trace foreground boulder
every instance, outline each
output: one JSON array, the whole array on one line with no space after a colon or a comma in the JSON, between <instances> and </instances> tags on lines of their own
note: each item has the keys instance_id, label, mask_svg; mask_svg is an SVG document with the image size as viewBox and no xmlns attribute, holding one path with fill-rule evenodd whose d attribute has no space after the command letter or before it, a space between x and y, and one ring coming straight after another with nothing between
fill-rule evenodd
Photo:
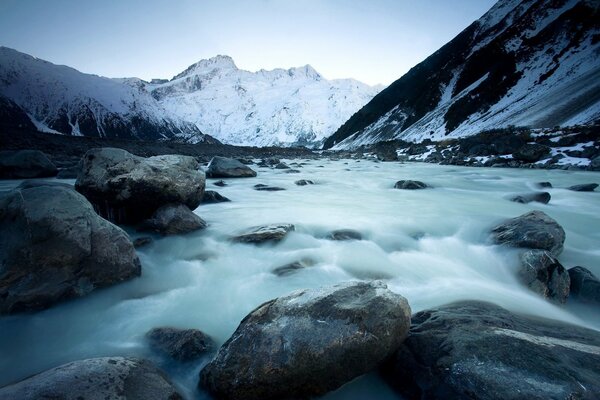
<instances>
[{"instance_id":1,"label":"foreground boulder","mask_svg":"<svg viewBox=\"0 0 600 400\"><path fill-rule=\"evenodd\" d=\"M151 218L143 222L139 229L141 231L149 231L159 233L164 235L183 234L202 229L207 226L206 222L184 205L178 204L176 205L166 205L161 207L153 214Z\"/></svg>"},{"instance_id":2,"label":"foreground boulder","mask_svg":"<svg viewBox=\"0 0 600 400\"><path fill-rule=\"evenodd\" d=\"M257 399L306 398L320 395L337 388L356 377L370 371L395 351L405 338L410 325L410 308L405 298L392 292L381 282L350 282L344 284L312 290L301 290L263 304L246 316L232 336L221 348L214 359L201 371L200 384L219 399Z\"/></svg>"},{"instance_id":3,"label":"foreground boulder","mask_svg":"<svg viewBox=\"0 0 600 400\"><path fill-rule=\"evenodd\" d=\"M385 380L407 399L455 400L464 399L486 400L505 399L562 399L597 399L600 393L600 381L597 376L600 363L600 333L590 330L556 321L515 314L493 304L475 301L465 301L420 312L412 316L412 325L409 336L392 359L381 368Z\"/></svg>"},{"instance_id":4,"label":"foreground boulder","mask_svg":"<svg viewBox=\"0 0 600 400\"><path fill-rule=\"evenodd\" d=\"M258 176L256 172L246 165L235 159L228 158L217 156L212 158L207 167L206 176L210 178L220 178L243 177L253 177Z\"/></svg>"},{"instance_id":5,"label":"foreground boulder","mask_svg":"<svg viewBox=\"0 0 600 400\"><path fill-rule=\"evenodd\" d=\"M569 294L570 286L570 282L569 273L551 253L545 250L529 250L520 255L521 266L518 272L520 280L533 291L545 298L561 303L565 303Z\"/></svg>"},{"instance_id":6,"label":"foreground boulder","mask_svg":"<svg viewBox=\"0 0 600 400\"><path fill-rule=\"evenodd\" d=\"M551 197L550 193L546 192L534 192L530 193L522 194L514 196L510 199L511 201L526 204L526 203L535 202L546 204L550 201Z\"/></svg>"},{"instance_id":7,"label":"foreground boulder","mask_svg":"<svg viewBox=\"0 0 600 400\"><path fill-rule=\"evenodd\" d=\"M570 289L572 296L582 302L600 305L600 280L592 274L593 273L586 268L579 266L568 269L571 284Z\"/></svg>"},{"instance_id":8,"label":"foreground boulder","mask_svg":"<svg viewBox=\"0 0 600 400\"><path fill-rule=\"evenodd\" d=\"M504 244L508 246L548 250L556 256L562 252L565 239L565 233L563 228L553 219L543 212L535 210L508 220L497 226L492 229L491 234L492 240L497 244Z\"/></svg>"},{"instance_id":9,"label":"foreground boulder","mask_svg":"<svg viewBox=\"0 0 600 400\"><path fill-rule=\"evenodd\" d=\"M181 329L170 327L158 327L150 330L146 335L151 347L158 352L165 354L171 358L178 361L184 362L196 360L205 354L213 348L214 344L211 338L198 329Z\"/></svg>"},{"instance_id":10,"label":"foreground boulder","mask_svg":"<svg viewBox=\"0 0 600 400\"><path fill-rule=\"evenodd\" d=\"M0 179L25 179L32 178L51 177L56 175L58 171L56 167L43 152L36 150L22 150L18 151L0 151Z\"/></svg>"},{"instance_id":11,"label":"foreground boulder","mask_svg":"<svg viewBox=\"0 0 600 400\"><path fill-rule=\"evenodd\" d=\"M575 185L568 187L568 190L574 191L585 192L590 192L595 190L599 185L595 183L590 183L588 184L583 184Z\"/></svg>"},{"instance_id":12,"label":"foreground boulder","mask_svg":"<svg viewBox=\"0 0 600 400\"><path fill-rule=\"evenodd\" d=\"M14 190L0 198L0 314L43 309L63 300L83 296L98 288L107 286L139 276L141 272L140 263L128 235L121 229L98 216L89 202L73 189L59 184L45 186L41 181L38 186Z\"/></svg>"},{"instance_id":13,"label":"foreground boulder","mask_svg":"<svg viewBox=\"0 0 600 400\"><path fill-rule=\"evenodd\" d=\"M107 148L90 149L83 158L82 168L75 185L76 189L87 197L100 215L116 223L136 223L148 218L161 206L169 204L183 204L193 210L199 205L203 196L205 185L204 173L200 171L198 162L192 157L176 155L166 155L144 158L133 155L122 149Z\"/></svg>"},{"instance_id":14,"label":"foreground boulder","mask_svg":"<svg viewBox=\"0 0 600 400\"><path fill-rule=\"evenodd\" d=\"M105 357L81 360L65 364L25 379L19 382L0 389L0 400L27 399L55 399L68 400L91 399L110 399L139 400L143 399L174 400L183 399L164 373L147 360L134 358L114 357Z\"/></svg>"},{"instance_id":15,"label":"foreground boulder","mask_svg":"<svg viewBox=\"0 0 600 400\"><path fill-rule=\"evenodd\" d=\"M406 180L400 180L395 183L394 188L398 189L413 190L420 189L424 189L428 187L429 186L420 181Z\"/></svg>"},{"instance_id":16,"label":"foreground boulder","mask_svg":"<svg viewBox=\"0 0 600 400\"><path fill-rule=\"evenodd\" d=\"M252 243L257 244L267 242L278 242L285 238L288 233L295 230L295 226L292 224L274 224L270 225L261 226L250 228L246 231L232 238L233 242L248 243Z\"/></svg>"}]
</instances>

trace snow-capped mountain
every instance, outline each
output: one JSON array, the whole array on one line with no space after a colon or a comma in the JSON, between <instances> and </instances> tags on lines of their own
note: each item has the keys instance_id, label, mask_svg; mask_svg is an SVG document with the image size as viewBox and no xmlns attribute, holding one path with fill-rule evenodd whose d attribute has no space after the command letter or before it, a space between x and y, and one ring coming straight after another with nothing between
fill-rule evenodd
<instances>
[{"instance_id":1,"label":"snow-capped mountain","mask_svg":"<svg viewBox=\"0 0 600 400\"><path fill-rule=\"evenodd\" d=\"M231 144L260 146L277 145L283 146L297 144L314 145L333 133L345 121L380 91L381 87L372 87L352 79L326 80L310 66L287 69L262 70L253 72L238 69L229 56L218 56L194 64L171 80L154 80L145 87L166 110L184 120L195 124L199 129L223 142Z\"/></svg>"},{"instance_id":2,"label":"snow-capped mountain","mask_svg":"<svg viewBox=\"0 0 600 400\"><path fill-rule=\"evenodd\" d=\"M600 2L596 0L500 0L481 18L468 27L455 38L380 93L325 141L324 148L350 148L392 139L419 141L428 138L434 140L471 135L484 130L512 125L539 128L589 123L600 118Z\"/></svg>"},{"instance_id":3,"label":"snow-capped mountain","mask_svg":"<svg viewBox=\"0 0 600 400\"><path fill-rule=\"evenodd\" d=\"M23 116L27 115L38 130L62 134L135 139L177 139L195 142L216 142L213 138L201 133L197 126L170 114L145 89L140 80L134 79L116 80L83 73L71 68L54 64L5 47L0 47L0 112L3 126L28 126Z\"/></svg>"}]
</instances>

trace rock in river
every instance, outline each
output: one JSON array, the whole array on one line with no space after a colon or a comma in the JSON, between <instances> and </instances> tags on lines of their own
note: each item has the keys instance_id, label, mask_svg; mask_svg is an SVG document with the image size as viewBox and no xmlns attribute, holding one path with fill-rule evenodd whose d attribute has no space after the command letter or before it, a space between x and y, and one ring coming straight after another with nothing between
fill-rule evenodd
<instances>
[{"instance_id":1,"label":"rock in river","mask_svg":"<svg viewBox=\"0 0 600 400\"><path fill-rule=\"evenodd\" d=\"M18 151L0 151L0 178L5 179L21 179L47 177L55 176L58 171L56 167L43 152L36 150L20 150Z\"/></svg>"},{"instance_id":2,"label":"rock in river","mask_svg":"<svg viewBox=\"0 0 600 400\"><path fill-rule=\"evenodd\" d=\"M165 400L178 400L183 399L164 373L147 360L134 358L114 357L104 357L76 361L56 367L0 389L0 400L28 399L93 400L107 399L134 400L148 399Z\"/></svg>"},{"instance_id":3,"label":"rock in river","mask_svg":"<svg viewBox=\"0 0 600 400\"><path fill-rule=\"evenodd\" d=\"M332 240L340 241L357 240L362 240L362 235L360 232L350 229L339 229L341 230L336 230L330 233L329 237L328 238Z\"/></svg>"},{"instance_id":4,"label":"rock in river","mask_svg":"<svg viewBox=\"0 0 600 400\"><path fill-rule=\"evenodd\" d=\"M232 238L233 241L243 243L253 243L257 244L267 242L279 242L290 232L295 230L295 226L292 224L273 224L269 225L261 226L250 228L246 231Z\"/></svg>"},{"instance_id":5,"label":"rock in river","mask_svg":"<svg viewBox=\"0 0 600 400\"><path fill-rule=\"evenodd\" d=\"M256 172L246 165L235 159L227 158L218 156L214 156L211 160L207 167L206 176L210 178L222 178L245 177L253 177L258 176Z\"/></svg>"},{"instance_id":6,"label":"rock in river","mask_svg":"<svg viewBox=\"0 0 600 400\"><path fill-rule=\"evenodd\" d=\"M123 230L98 216L89 202L72 188L56 185L45 186L41 181L38 186L14 190L0 198L0 314L43 309L63 300L83 296L98 288L105 287L141 275L140 262L130 239Z\"/></svg>"},{"instance_id":7,"label":"rock in river","mask_svg":"<svg viewBox=\"0 0 600 400\"><path fill-rule=\"evenodd\" d=\"M225 202L230 202L231 200L222 195L215 191L209 190L208 190L204 192L204 195L202 199L202 204L207 204Z\"/></svg>"},{"instance_id":8,"label":"rock in river","mask_svg":"<svg viewBox=\"0 0 600 400\"><path fill-rule=\"evenodd\" d=\"M592 274L593 273L586 268L579 266L568 269L571 283L570 291L572 296L582 302L589 303L595 303L596 305L600 305L600 280Z\"/></svg>"},{"instance_id":9,"label":"rock in river","mask_svg":"<svg viewBox=\"0 0 600 400\"><path fill-rule=\"evenodd\" d=\"M419 312L413 315L409 336L394 356L381 369L384 378L407 399L454 400L470 399L481 400L511 399L534 400L558 399L562 400L583 399L598 399L600 394L599 366L600 362L600 332L556 321L512 313L491 303L472 301L464 301Z\"/></svg>"},{"instance_id":10,"label":"rock in river","mask_svg":"<svg viewBox=\"0 0 600 400\"><path fill-rule=\"evenodd\" d=\"M514 202L526 204L526 203L535 202L546 204L550 201L551 197L550 193L546 192L532 192L534 193L529 193L513 196L510 200Z\"/></svg>"},{"instance_id":11,"label":"rock in river","mask_svg":"<svg viewBox=\"0 0 600 400\"><path fill-rule=\"evenodd\" d=\"M520 258L521 266L518 272L519 279L533 291L539 294L543 297L561 303L565 303L569 294L570 286L570 282L569 273L551 253L545 250L529 250L521 254Z\"/></svg>"},{"instance_id":12,"label":"rock in river","mask_svg":"<svg viewBox=\"0 0 600 400\"><path fill-rule=\"evenodd\" d=\"M374 369L395 351L404 340L410 325L410 308L405 298L392 292L380 281L367 282L350 282L339 285L310 290L300 290L261 305L244 318L230 339L221 347L216 356L201 372L201 384L218 399L245 399L249 400L307 398L317 396L337 388L356 377Z\"/></svg>"},{"instance_id":13,"label":"rock in river","mask_svg":"<svg viewBox=\"0 0 600 400\"><path fill-rule=\"evenodd\" d=\"M212 339L201 331L197 329L181 329L170 327L159 327L154 328L147 332L146 336L152 348L160 353L165 354L175 360L183 362L191 361L199 358L212 349L214 345Z\"/></svg>"},{"instance_id":14,"label":"rock in river","mask_svg":"<svg viewBox=\"0 0 600 400\"><path fill-rule=\"evenodd\" d=\"M176 205L166 205L161 207L153 214L151 218L143 222L139 229L141 231L150 231L166 235L179 234L183 234L205 228L208 224L185 205L178 204Z\"/></svg>"},{"instance_id":15,"label":"rock in river","mask_svg":"<svg viewBox=\"0 0 600 400\"><path fill-rule=\"evenodd\" d=\"M160 207L169 204L184 204L193 211L200 203L205 189L205 177L203 172L199 170L199 164L193 157L174 155L166 155L144 158L133 155L122 149L108 148L90 149L83 158L83 166L75 185L76 189L88 198L100 215L117 223L136 223L148 218Z\"/></svg>"},{"instance_id":16,"label":"rock in river","mask_svg":"<svg viewBox=\"0 0 600 400\"><path fill-rule=\"evenodd\" d=\"M595 183L590 183L588 184L583 184L575 185L568 187L568 190L574 191L585 192L590 192L595 190L599 185Z\"/></svg>"},{"instance_id":17,"label":"rock in river","mask_svg":"<svg viewBox=\"0 0 600 400\"><path fill-rule=\"evenodd\" d=\"M420 189L424 189L428 187L428 185L420 181L406 180L401 180L396 182L396 183L393 188L400 189L413 190Z\"/></svg>"}]
</instances>

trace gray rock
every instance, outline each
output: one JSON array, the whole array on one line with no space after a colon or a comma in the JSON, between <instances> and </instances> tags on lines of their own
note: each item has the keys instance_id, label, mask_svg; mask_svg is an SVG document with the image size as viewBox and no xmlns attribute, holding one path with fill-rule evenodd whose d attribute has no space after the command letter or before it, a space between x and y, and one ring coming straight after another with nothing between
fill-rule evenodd
<instances>
[{"instance_id":1,"label":"gray rock","mask_svg":"<svg viewBox=\"0 0 600 400\"><path fill-rule=\"evenodd\" d=\"M158 327L150 330L146 335L152 349L158 352L166 355L175 360L183 362L196 360L211 350L214 346L213 340L201 331L196 329L182 329L170 327Z\"/></svg>"},{"instance_id":2,"label":"gray rock","mask_svg":"<svg viewBox=\"0 0 600 400\"><path fill-rule=\"evenodd\" d=\"M551 188L553 187L551 183L552 182L538 182L537 185L538 187L543 188Z\"/></svg>"},{"instance_id":3,"label":"gray rock","mask_svg":"<svg viewBox=\"0 0 600 400\"><path fill-rule=\"evenodd\" d=\"M211 160L207 167L206 176L212 178L218 178L223 177L227 178L236 177L253 177L258 176L256 172L246 165L234 159L216 156L211 159Z\"/></svg>"},{"instance_id":4,"label":"gray rock","mask_svg":"<svg viewBox=\"0 0 600 400\"><path fill-rule=\"evenodd\" d=\"M135 239L133 242L134 247L137 248L145 246L153 242L153 238L148 236L145 236Z\"/></svg>"},{"instance_id":5,"label":"gray rock","mask_svg":"<svg viewBox=\"0 0 600 400\"><path fill-rule=\"evenodd\" d=\"M498 244L504 244L509 246L527 248L548 250L555 256L559 255L562 251L565 238L565 233L563 228L553 219L543 212L535 210L508 220L492 229L491 234L492 241Z\"/></svg>"},{"instance_id":6,"label":"gray rock","mask_svg":"<svg viewBox=\"0 0 600 400\"><path fill-rule=\"evenodd\" d=\"M572 296L582 302L589 303L593 303L600 306L600 280L592 274L593 273L586 268L579 266L568 269L568 275L569 273L571 283L570 290Z\"/></svg>"},{"instance_id":7,"label":"gray rock","mask_svg":"<svg viewBox=\"0 0 600 400\"><path fill-rule=\"evenodd\" d=\"M138 231L150 231L166 235L179 234L183 234L205 228L208 224L185 205L178 204L176 205L166 205L161 207L153 214L151 218L143 222Z\"/></svg>"},{"instance_id":8,"label":"gray rock","mask_svg":"<svg viewBox=\"0 0 600 400\"><path fill-rule=\"evenodd\" d=\"M128 235L121 229L98 216L89 202L72 188L54 185L42 185L23 189L16 189L0 198L0 289L0 314L45 309L60 301L85 295L97 288L106 287L139 276L141 272L140 262Z\"/></svg>"},{"instance_id":9,"label":"gray rock","mask_svg":"<svg viewBox=\"0 0 600 400\"><path fill-rule=\"evenodd\" d=\"M513 154L514 159L525 162L536 162L546 156L550 154L550 148L546 146L539 144L530 143L522 146L515 152Z\"/></svg>"},{"instance_id":10,"label":"gray rock","mask_svg":"<svg viewBox=\"0 0 600 400\"><path fill-rule=\"evenodd\" d=\"M279 187L264 185L266 184L256 184L255 186L254 184L254 189L258 191L281 191L286 189L284 188Z\"/></svg>"},{"instance_id":11,"label":"gray rock","mask_svg":"<svg viewBox=\"0 0 600 400\"><path fill-rule=\"evenodd\" d=\"M600 384L598 368L600 364L600 333L562 322L515 314L493 304L475 301L465 301L423 311L413 315L410 334L398 351L381 369L384 379L407 399L456 400L470 399L483 400L509 399L548 400L597 399L600 394Z\"/></svg>"},{"instance_id":12,"label":"gray rock","mask_svg":"<svg viewBox=\"0 0 600 400\"><path fill-rule=\"evenodd\" d=\"M585 184L575 185L568 187L568 190L582 192L590 192L595 190L599 185L595 183L588 183L590 184Z\"/></svg>"},{"instance_id":13,"label":"gray rock","mask_svg":"<svg viewBox=\"0 0 600 400\"><path fill-rule=\"evenodd\" d=\"M309 267L314 265L316 261L309 259L305 259L297 261L291 263L280 266L272 270L272 273L276 275L281 277L290 275L298 271Z\"/></svg>"},{"instance_id":14,"label":"gray rock","mask_svg":"<svg viewBox=\"0 0 600 400\"><path fill-rule=\"evenodd\" d=\"M282 162L280 162L273 167L276 169L290 169L290 167L286 164Z\"/></svg>"},{"instance_id":15,"label":"gray rock","mask_svg":"<svg viewBox=\"0 0 600 400\"><path fill-rule=\"evenodd\" d=\"M313 185L314 183L313 181L309 180L301 179L303 180L298 180L294 182L296 185L300 186Z\"/></svg>"},{"instance_id":16,"label":"gray rock","mask_svg":"<svg viewBox=\"0 0 600 400\"><path fill-rule=\"evenodd\" d=\"M565 303L569 294L570 286L570 282L569 273L551 253L545 250L530 250L520 254L520 259L521 265L518 274L521 281L533 291L545 298L560 303Z\"/></svg>"},{"instance_id":17,"label":"gray rock","mask_svg":"<svg viewBox=\"0 0 600 400\"><path fill-rule=\"evenodd\" d=\"M193 210L199 205L203 196L205 185L204 173L198 169L200 164L192 157L175 155L166 155L144 158L133 155L124 150L111 148L90 149L83 158L82 171L75 184L76 189L89 199L99 214L116 223L136 223L148 218L159 208L168 204L183 204Z\"/></svg>"},{"instance_id":18,"label":"gray rock","mask_svg":"<svg viewBox=\"0 0 600 400\"><path fill-rule=\"evenodd\" d=\"M339 241L358 240L362 240L362 234L359 232L354 230L348 229L339 229L341 230L336 230L330 233L329 238L329 239Z\"/></svg>"},{"instance_id":19,"label":"gray rock","mask_svg":"<svg viewBox=\"0 0 600 400\"><path fill-rule=\"evenodd\" d=\"M75 361L46 371L0 389L0 400L28 399L93 400L119 399L128 400L154 399L159 400L178 400L183 398L164 373L147 360L134 358L114 357L102 357Z\"/></svg>"},{"instance_id":20,"label":"gray rock","mask_svg":"<svg viewBox=\"0 0 600 400\"><path fill-rule=\"evenodd\" d=\"M405 189L409 190L424 189L428 187L429 186L420 181L406 180L401 180L396 182L396 183L393 188L400 189Z\"/></svg>"},{"instance_id":21,"label":"gray rock","mask_svg":"<svg viewBox=\"0 0 600 400\"><path fill-rule=\"evenodd\" d=\"M56 167L43 152L36 150L21 150L17 151L0 151L0 178L5 179L23 179L32 178L51 177L56 175L58 171Z\"/></svg>"},{"instance_id":22,"label":"gray rock","mask_svg":"<svg viewBox=\"0 0 600 400\"><path fill-rule=\"evenodd\" d=\"M204 195L202 200L202 204L207 204L225 202L230 202L231 200L223 196L217 192L215 191L210 191L208 190L204 192Z\"/></svg>"},{"instance_id":23,"label":"gray rock","mask_svg":"<svg viewBox=\"0 0 600 400\"><path fill-rule=\"evenodd\" d=\"M291 224L273 224L271 225L260 226L251 228L247 231L233 237L232 239L234 242L247 243L252 243L257 244L267 242L278 242L285 238L288 233L295 230L295 226Z\"/></svg>"},{"instance_id":24,"label":"gray rock","mask_svg":"<svg viewBox=\"0 0 600 400\"><path fill-rule=\"evenodd\" d=\"M292 174L302 173L300 172L302 171L295 169L289 169L285 170L285 173Z\"/></svg>"},{"instance_id":25,"label":"gray rock","mask_svg":"<svg viewBox=\"0 0 600 400\"><path fill-rule=\"evenodd\" d=\"M320 395L337 388L356 377L372 370L382 361L392 354L404 340L410 325L410 307L403 297L392 292L381 282L349 282L344 284L312 290L301 290L265 303L246 316L232 336L221 348L214 359L201 371L201 385L219 399L275 399L308 398Z\"/></svg>"},{"instance_id":26,"label":"gray rock","mask_svg":"<svg viewBox=\"0 0 600 400\"><path fill-rule=\"evenodd\" d=\"M526 203L535 202L546 204L550 201L551 197L550 193L546 192L535 192L531 193L521 194L510 198L511 201L526 204Z\"/></svg>"},{"instance_id":27,"label":"gray rock","mask_svg":"<svg viewBox=\"0 0 600 400\"><path fill-rule=\"evenodd\" d=\"M225 181L221 180L214 182L214 185L221 187L223 187L227 186L227 183Z\"/></svg>"}]
</instances>

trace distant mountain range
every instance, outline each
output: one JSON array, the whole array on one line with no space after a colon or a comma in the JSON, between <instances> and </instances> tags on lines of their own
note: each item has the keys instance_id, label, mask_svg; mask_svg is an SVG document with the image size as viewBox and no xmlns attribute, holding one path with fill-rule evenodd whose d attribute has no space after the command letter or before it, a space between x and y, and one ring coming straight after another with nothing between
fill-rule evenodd
<instances>
[{"instance_id":1,"label":"distant mountain range","mask_svg":"<svg viewBox=\"0 0 600 400\"><path fill-rule=\"evenodd\" d=\"M448 137L468 136L484 130L514 125L538 128L588 123L600 119L600 2L596 0L501 0L481 18L469 26L451 41L377 95L338 129L325 143L324 148L353 148L360 145L395 139L419 142L427 138L438 141Z\"/></svg>"}]
</instances>

